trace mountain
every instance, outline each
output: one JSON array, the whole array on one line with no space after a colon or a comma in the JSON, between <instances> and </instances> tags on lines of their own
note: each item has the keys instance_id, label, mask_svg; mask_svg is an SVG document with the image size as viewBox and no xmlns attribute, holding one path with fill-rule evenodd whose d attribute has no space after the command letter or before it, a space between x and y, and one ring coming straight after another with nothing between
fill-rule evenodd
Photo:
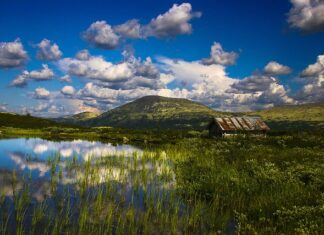
<instances>
[{"instance_id":1,"label":"mountain","mask_svg":"<svg viewBox=\"0 0 324 235\"><path fill-rule=\"evenodd\" d=\"M206 126L212 116L224 116L226 113L219 112L199 103L185 99L161 97L162 96L146 96L139 99L103 113L97 117L88 120L82 123L88 126L108 126L130 128L163 128L168 129L172 128L185 129L193 128L196 129L201 129L206 128Z\"/></svg>"},{"instance_id":2,"label":"mountain","mask_svg":"<svg viewBox=\"0 0 324 235\"><path fill-rule=\"evenodd\" d=\"M79 124L93 118L97 117L99 114L100 113L90 112L82 112L74 115L70 115L56 118L51 119L54 121L63 123L74 124Z\"/></svg>"},{"instance_id":3,"label":"mountain","mask_svg":"<svg viewBox=\"0 0 324 235\"><path fill-rule=\"evenodd\" d=\"M65 126L67 125L62 123L60 124L58 123L48 119L30 116L31 115L21 115L13 113L4 112L0 112L0 127L3 126L9 127L24 128L32 128L30 129L39 128L49 127L60 126Z\"/></svg>"}]
</instances>

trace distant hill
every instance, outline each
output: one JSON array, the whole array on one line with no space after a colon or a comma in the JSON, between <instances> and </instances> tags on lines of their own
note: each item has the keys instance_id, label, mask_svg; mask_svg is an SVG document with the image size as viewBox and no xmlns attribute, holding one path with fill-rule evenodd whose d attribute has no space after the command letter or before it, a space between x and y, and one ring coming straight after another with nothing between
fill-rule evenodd
<instances>
[{"instance_id":1,"label":"distant hill","mask_svg":"<svg viewBox=\"0 0 324 235\"><path fill-rule=\"evenodd\" d=\"M108 126L130 128L163 128L168 129L172 128L185 129L204 129L212 116L224 116L226 113L216 111L202 104L185 99L161 97L162 96L146 96L139 99L103 113L97 117L88 120L82 123L88 126Z\"/></svg>"},{"instance_id":2,"label":"distant hill","mask_svg":"<svg viewBox=\"0 0 324 235\"><path fill-rule=\"evenodd\" d=\"M67 125L62 123L60 124L55 122L51 120L43 118L35 117L28 115L21 115L13 113L1 112L0 113L0 127L3 126L9 127L24 128L32 128L30 129L39 128L49 127L60 126L65 126Z\"/></svg>"},{"instance_id":3,"label":"distant hill","mask_svg":"<svg viewBox=\"0 0 324 235\"><path fill-rule=\"evenodd\" d=\"M283 106L254 112L240 113L232 113L216 111L202 104L185 99L171 98L156 96L146 96L106 112L96 117L80 122L82 125L93 126L106 126L130 128L159 128L170 129L174 128L179 129L205 129L211 117L216 116L259 116L263 118L272 130L324 130L324 103Z\"/></svg>"},{"instance_id":4,"label":"distant hill","mask_svg":"<svg viewBox=\"0 0 324 235\"><path fill-rule=\"evenodd\" d=\"M311 104L305 104L297 105L281 106L272 108L256 112L250 113L248 114L255 114L260 116L265 120L288 121L324 121L324 103L315 103Z\"/></svg>"},{"instance_id":5,"label":"distant hill","mask_svg":"<svg viewBox=\"0 0 324 235\"><path fill-rule=\"evenodd\" d=\"M10 113L0 112L0 126L8 126L22 128L38 128L60 126L76 126L76 125L93 127L100 126L105 126L129 128L135 129L152 128L157 129L161 128L166 129L192 129L201 130L206 129L208 123L212 117L218 116L222 117L227 116L259 116L263 118L272 130L324 130L324 103L285 106L277 107L256 112L238 113L230 113L217 111L199 103L185 99L161 97L162 96L146 96L101 114L89 112L84 112L74 115L52 119L48 119Z\"/></svg>"},{"instance_id":6,"label":"distant hill","mask_svg":"<svg viewBox=\"0 0 324 235\"><path fill-rule=\"evenodd\" d=\"M63 123L74 124L81 124L83 122L96 117L100 114L99 113L91 112L83 112L73 115L65 116L51 119L54 121Z\"/></svg>"},{"instance_id":7,"label":"distant hill","mask_svg":"<svg viewBox=\"0 0 324 235\"><path fill-rule=\"evenodd\" d=\"M281 106L255 112L245 113L248 115L254 115L262 117L268 124L272 129L281 130L317 130L324 130L324 103L314 103L310 104L292 105Z\"/></svg>"}]
</instances>

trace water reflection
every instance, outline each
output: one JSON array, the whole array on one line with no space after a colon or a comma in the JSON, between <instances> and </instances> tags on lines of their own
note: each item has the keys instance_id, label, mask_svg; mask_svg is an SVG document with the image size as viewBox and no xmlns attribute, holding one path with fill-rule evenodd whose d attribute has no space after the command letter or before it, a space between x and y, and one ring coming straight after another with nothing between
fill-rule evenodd
<instances>
[{"instance_id":1,"label":"water reflection","mask_svg":"<svg viewBox=\"0 0 324 235\"><path fill-rule=\"evenodd\" d=\"M131 188L138 183L139 178L147 177L144 180L153 182L155 178L173 174L169 164L167 164L166 158L162 153L160 157L162 161L152 161L147 155L145 160L142 160L143 155L143 151L136 147L129 145L118 145L106 144L99 142L92 142L80 140L56 142L36 138L28 139L20 138L16 139L0 140L0 193L7 195L13 195L12 184L14 176L17 182L16 185L18 192L22 187L20 182L29 180L31 192L38 201L50 195L49 185L54 179L58 188L68 185L75 186L86 177L96 177L95 184L100 184L112 181L127 185ZM90 168L86 169L88 160L91 164ZM167 184L161 184L154 187L163 187ZM85 173L92 170L96 172ZM92 176L86 176L87 173Z\"/></svg>"},{"instance_id":2,"label":"water reflection","mask_svg":"<svg viewBox=\"0 0 324 235\"><path fill-rule=\"evenodd\" d=\"M1 232L1 221L8 221L10 231L14 231L21 225L17 218L25 218L26 224L22 225L27 232L32 225L40 229L39 234L43 232L43 226L33 225L32 221L41 220L43 224L52 224L56 221L61 221L66 212L72 216L66 218L67 225L72 223L79 224L83 221L84 211L88 210L89 216L85 223L92 223L93 216L101 215L96 218L100 223L108 218L101 216L109 212L119 215L116 219L109 217L116 225L123 218L125 213L134 217L141 216L138 221L149 221L146 217L154 213L156 217L164 213L169 216L172 212L174 218L181 217L180 207L184 208L174 189L176 184L172 165L165 152L153 151L145 151L130 145L116 145L85 141L81 140L56 142L39 139L20 139L0 140L0 209L0 234ZM40 219L37 212L39 208L45 208ZM12 216L14 211L19 216Z\"/></svg>"},{"instance_id":3,"label":"water reflection","mask_svg":"<svg viewBox=\"0 0 324 235\"><path fill-rule=\"evenodd\" d=\"M82 162L90 160L94 161L98 158L113 157L131 157L135 152L139 157L143 151L131 145L113 145L109 143L94 142L80 140L56 142L35 138L28 139L22 138L17 139L12 139L0 140L0 177L1 181L0 188L0 193L6 190L6 194L11 195L13 190L8 190L12 183L12 174L13 170L18 178L17 182L22 181L19 178L31 178L34 187L36 191L45 191L40 189L42 178L44 185L50 179L53 173L51 170L57 171L61 171L60 184L72 184L82 177L83 173L79 168L79 170L68 168L72 158L78 162ZM108 169L105 167L98 167L100 177L102 181L110 179L113 180L119 180L121 177L121 170L117 167ZM56 159L57 163L55 166L51 163ZM17 186L19 191L19 182ZM124 169L123 174L126 174Z\"/></svg>"}]
</instances>

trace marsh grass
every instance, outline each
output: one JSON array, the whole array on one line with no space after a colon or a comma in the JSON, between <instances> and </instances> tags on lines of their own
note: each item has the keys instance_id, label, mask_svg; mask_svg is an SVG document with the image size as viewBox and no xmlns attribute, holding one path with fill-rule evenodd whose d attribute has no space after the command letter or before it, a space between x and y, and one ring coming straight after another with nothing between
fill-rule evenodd
<instances>
[{"instance_id":1,"label":"marsh grass","mask_svg":"<svg viewBox=\"0 0 324 235\"><path fill-rule=\"evenodd\" d=\"M89 156L85 162L74 156L64 160L58 153L47 160L49 168L49 178L45 178L43 184L46 194L40 199L34 196L38 191L31 178L31 174L27 177L15 170L10 175L12 198L3 193L0 199L0 234L182 234L224 234L228 232L237 232L241 234L323 234L324 202L323 152L324 140L322 135L310 135L272 136L265 139L251 138L236 138L212 140L199 138L183 139L174 144L167 144L130 155L124 153L98 157ZM26 156L31 162L35 158Z\"/></svg>"}]
</instances>

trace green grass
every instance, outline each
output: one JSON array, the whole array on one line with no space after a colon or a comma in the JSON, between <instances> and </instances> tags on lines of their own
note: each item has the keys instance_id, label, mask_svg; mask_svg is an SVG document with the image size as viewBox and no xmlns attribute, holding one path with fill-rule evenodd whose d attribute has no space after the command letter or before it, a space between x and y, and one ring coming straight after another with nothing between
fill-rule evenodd
<instances>
[{"instance_id":1,"label":"green grass","mask_svg":"<svg viewBox=\"0 0 324 235\"><path fill-rule=\"evenodd\" d=\"M235 218L239 226L239 233L244 234L322 234L324 230L324 157L323 153L324 147L324 137L322 133L303 133L294 135L278 136L271 136L265 139L247 138L220 139L216 141L206 140L189 140L181 142L177 148L181 149L176 166L176 170L178 189L184 197L190 200L197 197L209 204L211 220L207 220L211 227L225 227L224 221L231 217Z\"/></svg>"},{"instance_id":2,"label":"green grass","mask_svg":"<svg viewBox=\"0 0 324 235\"><path fill-rule=\"evenodd\" d=\"M0 199L0 234L14 232L22 234L32 230L35 234L147 234L226 234L230 221L237 225L238 234L324 234L324 161L323 157L324 143L323 133L304 132L291 134L272 136L266 138L240 137L221 139L191 138L177 138L176 142L166 142L147 149L142 153L134 153L131 157L123 155L104 156L84 162L78 162L73 158L64 161L58 154L48 161L51 174L50 180L44 186L48 193L42 200L32 201L33 185L29 179L16 173L10 174L3 178L3 184L10 186L14 196L13 205L15 216L11 217L11 207ZM7 226L8 218L11 218L11 226ZM59 182L72 182L62 186ZM72 174L73 181L67 181Z\"/></svg>"},{"instance_id":3,"label":"green grass","mask_svg":"<svg viewBox=\"0 0 324 235\"><path fill-rule=\"evenodd\" d=\"M28 115L21 115L13 113L10 113L0 112L0 127L11 127L18 128L31 129L35 129L49 127L56 127L54 126L61 127L69 127L69 125L64 124L55 122L44 118L35 117Z\"/></svg>"}]
</instances>

